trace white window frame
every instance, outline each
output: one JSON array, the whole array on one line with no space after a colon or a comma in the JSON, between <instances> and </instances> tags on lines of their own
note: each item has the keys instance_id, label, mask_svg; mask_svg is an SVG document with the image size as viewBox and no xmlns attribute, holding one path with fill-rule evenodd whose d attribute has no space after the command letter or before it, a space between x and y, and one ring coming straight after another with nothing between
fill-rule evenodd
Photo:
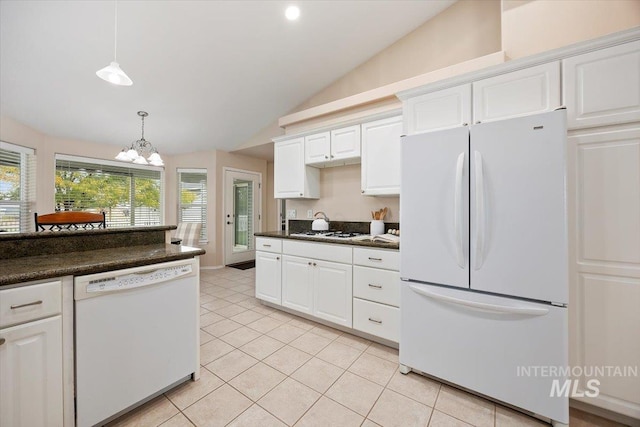
<instances>
[{"instance_id":1,"label":"white window frame","mask_svg":"<svg viewBox=\"0 0 640 427\"><path fill-rule=\"evenodd\" d=\"M0 149L21 154L20 167L20 200L17 202L20 204L18 233L30 232L34 230L33 226L34 224L32 214L33 214L36 198L36 154L35 149L14 144L3 141L0 141Z\"/></svg>"},{"instance_id":2,"label":"white window frame","mask_svg":"<svg viewBox=\"0 0 640 427\"><path fill-rule=\"evenodd\" d=\"M123 162L111 160L71 155L59 153L55 153L53 162L54 172L54 176L57 170L57 163L59 160L63 161L80 162L94 164L98 166L102 165L123 168L135 169L148 171L149 170L160 172L160 183L161 187L160 196L159 219L160 225L165 225L165 171L163 167L139 165L132 163ZM134 226L135 228L146 226ZM55 198L52 204L55 204Z\"/></svg>"},{"instance_id":3,"label":"white window frame","mask_svg":"<svg viewBox=\"0 0 640 427\"><path fill-rule=\"evenodd\" d=\"M206 192L207 204L205 210L205 215L204 222L199 242L201 244L208 244L208 233L210 221L209 222L208 213L210 196L209 181L208 169L204 168L177 168L176 171L177 195L177 221L182 223L182 217L181 188L182 184L181 177L182 173L204 174L206 177Z\"/></svg>"}]
</instances>

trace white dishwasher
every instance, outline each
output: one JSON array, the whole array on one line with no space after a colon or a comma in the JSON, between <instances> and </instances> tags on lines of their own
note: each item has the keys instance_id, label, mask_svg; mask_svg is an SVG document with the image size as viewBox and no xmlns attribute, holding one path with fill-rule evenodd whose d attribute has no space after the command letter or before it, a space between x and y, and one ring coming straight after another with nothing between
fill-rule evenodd
<instances>
[{"instance_id":1,"label":"white dishwasher","mask_svg":"<svg viewBox=\"0 0 640 427\"><path fill-rule=\"evenodd\" d=\"M189 259L77 277L74 284L75 311L76 427L85 427L103 423L177 384L190 378L197 379L199 374L199 259Z\"/></svg>"}]
</instances>

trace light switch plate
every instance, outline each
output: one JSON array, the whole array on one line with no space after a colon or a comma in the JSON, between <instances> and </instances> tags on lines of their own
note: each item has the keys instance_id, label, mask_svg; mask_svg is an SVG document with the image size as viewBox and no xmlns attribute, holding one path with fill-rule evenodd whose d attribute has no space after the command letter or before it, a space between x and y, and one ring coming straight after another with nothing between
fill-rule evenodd
<instances>
[{"instance_id":1,"label":"light switch plate","mask_svg":"<svg viewBox=\"0 0 640 427\"><path fill-rule=\"evenodd\" d=\"M287 210L287 218L294 219L295 219L297 214L295 209L289 209L291 210Z\"/></svg>"},{"instance_id":2,"label":"light switch plate","mask_svg":"<svg viewBox=\"0 0 640 427\"><path fill-rule=\"evenodd\" d=\"M312 219L313 217L313 212L312 210L308 210L307 213L307 217L308 219Z\"/></svg>"}]
</instances>

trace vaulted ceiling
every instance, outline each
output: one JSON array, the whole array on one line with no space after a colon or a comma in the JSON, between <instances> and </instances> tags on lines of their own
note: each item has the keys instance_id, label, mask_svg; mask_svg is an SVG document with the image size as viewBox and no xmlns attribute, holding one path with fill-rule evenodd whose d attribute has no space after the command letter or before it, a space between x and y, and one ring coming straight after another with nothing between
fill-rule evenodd
<instances>
[{"instance_id":1,"label":"vaulted ceiling","mask_svg":"<svg viewBox=\"0 0 640 427\"><path fill-rule=\"evenodd\" d=\"M52 1L0 0L0 113L50 135L116 145L119 149L140 137L139 109L150 113L145 123L145 137L165 154L214 149L233 149L303 101L452 4L454 0L406 1L297 1L302 16L295 22L285 20L284 11L289 2L277 1L118 1L117 61L135 83L129 87L114 86L96 77L95 72L114 60L114 1Z\"/></svg>"}]
</instances>

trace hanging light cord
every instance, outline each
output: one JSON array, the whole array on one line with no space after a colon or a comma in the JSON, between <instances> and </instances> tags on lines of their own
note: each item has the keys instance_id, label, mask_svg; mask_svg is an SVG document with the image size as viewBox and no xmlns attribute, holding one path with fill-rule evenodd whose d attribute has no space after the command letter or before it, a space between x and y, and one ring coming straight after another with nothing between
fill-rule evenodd
<instances>
[{"instance_id":1,"label":"hanging light cord","mask_svg":"<svg viewBox=\"0 0 640 427\"><path fill-rule=\"evenodd\" d=\"M118 4L117 0L115 2L115 22L114 41L114 62L117 62L117 31L118 27L117 20L117 10Z\"/></svg>"},{"instance_id":2,"label":"hanging light cord","mask_svg":"<svg viewBox=\"0 0 640 427\"><path fill-rule=\"evenodd\" d=\"M141 119L142 117L142 136L141 140L146 142L146 140L144 138L144 118L146 117L142 116Z\"/></svg>"}]
</instances>

